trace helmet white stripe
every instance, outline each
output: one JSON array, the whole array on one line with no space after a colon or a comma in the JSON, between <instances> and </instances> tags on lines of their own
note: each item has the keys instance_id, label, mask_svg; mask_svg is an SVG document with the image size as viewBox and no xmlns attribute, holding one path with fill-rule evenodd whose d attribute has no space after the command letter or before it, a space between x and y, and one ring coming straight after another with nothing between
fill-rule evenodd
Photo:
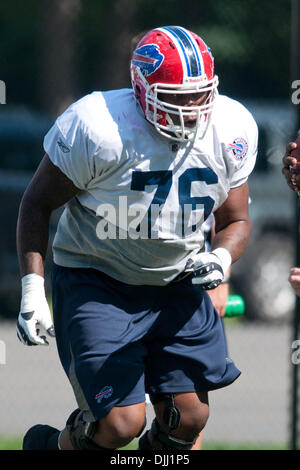
<instances>
[{"instance_id":1,"label":"helmet white stripe","mask_svg":"<svg viewBox=\"0 0 300 470\"><path fill-rule=\"evenodd\" d=\"M192 40L192 36L189 31L181 27L174 26L170 28L179 38L185 48L188 52L188 56L191 67L191 76L197 76L201 75L201 64L199 59L199 55L196 47Z\"/></svg>"},{"instance_id":2,"label":"helmet white stripe","mask_svg":"<svg viewBox=\"0 0 300 470\"><path fill-rule=\"evenodd\" d=\"M201 75L203 68L203 63L202 59L201 54L198 53L198 45L193 39L192 35L188 31L183 28L175 26L161 28L164 30L169 32L173 41L176 40L179 45L185 59L187 67L187 76L192 77Z\"/></svg>"},{"instance_id":3,"label":"helmet white stripe","mask_svg":"<svg viewBox=\"0 0 300 470\"><path fill-rule=\"evenodd\" d=\"M190 75L189 74L189 63L186 57L184 51L185 53L184 49L181 44L176 35L175 35L166 28L162 27L163 28L156 28L159 30L163 31L172 41L175 45L180 57L183 69L183 77L185 78Z\"/></svg>"},{"instance_id":4,"label":"helmet white stripe","mask_svg":"<svg viewBox=\"0 0 300 470\"><path fill-rule=\"evenodd\" d=\"M191 41L191 44L193 48L198 62L199 68L199 75L200 75L205 72L203 71L205 70L204 65L203 58L201 52L200 52L198 43L197 43L192 34L189 33L186 29L179 27L178 27L183 33L187 35L188 39Z\"/></svg>"}]
</instances>

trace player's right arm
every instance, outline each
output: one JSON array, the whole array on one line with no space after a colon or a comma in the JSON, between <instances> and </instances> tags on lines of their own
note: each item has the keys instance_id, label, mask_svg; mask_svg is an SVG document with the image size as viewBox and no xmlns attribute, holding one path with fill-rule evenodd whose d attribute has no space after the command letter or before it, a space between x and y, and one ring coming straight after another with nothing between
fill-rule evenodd
<instances>
[{"instance_id":1,"label":"player's right arm","mask_svg":"<svg viewBox=\"0 0 300 470\"><path fill-rule=\"evenodd\" d=\"M296 267L294 267L290 269L289 279L288 277L288 279L291 285L294 290L296 295L300 297L300 268Z\"/></svg>"},{"instance_id":2,"label":"player's right arm","mask_svg":"<svg viewBox=\"0 0 300 470\"><path fill-rule=\"evenodd\" d=\"M18 337L26 345L48 344L46 338L38 335L37 328L38 324L44 327L50 336L55 336L49 307L46 299L44 285L44 263L48 244L50 215L53 211L64 204L75 196L80 191L69 178L55 165L51 161L47 154L43 158L39 166L23 196L20 206L17 227L17 248L22 284L22 294L21 307L17 327Z\"/></svg>"},{"instance_id":3,"label":"player's right arm","mask_svg":"<svg viewBox=\"0 0 300 470\"><path fill-rule=\"evenodd\" d=\"M291 153L293 150L297 149L297 142L291 142L287 145L285 154L282 161L283 165L282 169L282 173L285 177L288 185L293 191L300 191L300 164L295 157L292 156Z\"/></svg>"}]
</instances>

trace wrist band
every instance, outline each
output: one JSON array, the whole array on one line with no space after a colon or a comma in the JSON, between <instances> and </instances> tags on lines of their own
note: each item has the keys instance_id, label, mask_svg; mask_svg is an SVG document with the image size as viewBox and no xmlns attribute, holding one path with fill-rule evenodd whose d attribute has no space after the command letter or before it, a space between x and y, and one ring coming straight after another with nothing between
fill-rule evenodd
<instances>
[{"instance_id":1,"label":"wrist band","mask_svg":"<svg viewBox=\"0 0 300 470\"><path fill-rule=\"evenodd\" d=\"M22 296L23 296L30 293L37 292L44 292L44 278L41 276L35 273L31 273L22 277L21 281L22 287Z\"/></svg>"},{"instance_id":2,"label":"wrist band","mask_svg":"<svg viewBox=\"0 0 300 470\"><path fill-rule=\"evenodd\" d=\"M215 249L211 252L213 253L220 259L222 267L224 273L226 273L232 262L232 260L230 252L225 248L220 247Z\"/></svg>"}]
</instances>

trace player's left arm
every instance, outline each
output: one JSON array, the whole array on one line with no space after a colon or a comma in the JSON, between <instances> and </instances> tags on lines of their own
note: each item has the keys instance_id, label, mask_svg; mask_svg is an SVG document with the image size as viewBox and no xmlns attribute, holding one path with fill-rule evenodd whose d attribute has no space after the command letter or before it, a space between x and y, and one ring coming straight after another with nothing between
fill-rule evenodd
<instances>
[{"instance_id":1,"label":"player's left arm","mask_svg":"<svg viewBox=\"0 0 300 470\"><path fill-rule=\"evenodd\" d=\"M225 277L220 285L214 289L208 291L208 293L214 306L218 313L220 317L224 317L226 312L226 303L228 299L230 291L230 283L229 285L230 279L231 268L230 266L225 274ZM210 234L210 247L212 243L215 236L215 219L213 216L212 218Z\"/></svg>"},{"instance_id":2,"label":"player's left arm","mask_svg":"<svg viewBox=\"0 0 300 470\"><path fill-rule=\"evenodd\" d=\"M214 213L215 217L215 235L212 242L211 252L206 252L198 254L193 261L191 269L194 273L193 283L198 285L202 288L208 290L216 288L222 282L227 271L230 267L232 263L239 259L247 247L251 231L251 223L248 211L249 195L248 185L247 182L238 187L232 188L229 192L228 197L221 207Z\"/></svg>"},{"instance_id":3,"label":"player's left arm","mask_svg":"<svg viewBox=\"0 0 300 470\"><path fill-rule=\"evenodd\" d=\"M251 223L248 211L249 197L249 193L247 180L255 165L257 155L258 141L258 127L253 117L243 106L235 104L232 116L235 130L242 137L243 145L243 154L238 164L232 155L226 154L227 164L232 171L228 181L231 188L225 201L214 213L215 219L215 234L210 253L201 253L197 254L188 266L194 271L193 283L198 284L204 289L208 290L216 288L223 280L228 269L244 252L248 244L251 231Z\"/></svg>"},{"instance_id":4,"label":"player's left arm","mask_svg":"<svg viewBox=\"0 0 300 470\"><path fill-rule=\"evenodd\" d=\"M232 263L239 259L246 249L248 244L251 232L251 222L248 209L249 201L249 195L248 184L247 182L240 186L231 189L227 199L219 209L215 213L215 236L212 243L212 250L222 247L229 251L232 259Z\"/></svg>"}]
</instances>

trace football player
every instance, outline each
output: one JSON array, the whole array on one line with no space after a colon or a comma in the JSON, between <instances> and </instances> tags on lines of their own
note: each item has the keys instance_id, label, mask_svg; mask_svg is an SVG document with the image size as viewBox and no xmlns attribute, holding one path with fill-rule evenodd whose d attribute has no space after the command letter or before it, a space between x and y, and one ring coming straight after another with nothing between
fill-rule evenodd
<instances>
[{"instance_id":1,"label":"football player","mask_svg":"<svg viewBox=\"0 0 300 470\"><path fill-rule=\"evenodd\" d=\"M287 145L285 154L283 158L283 165L282 172L286 179L288 186L294 191L300 194L300 169L299 158L290 154L294 151L299 155L299 150L298 146L296 142L291 142ZM297 296L300 296L300 267L291 267L288 279ZM300 201L297 203L300 204Z\"/></svg>"},{"instance_id":2,"label":"football player","mask_svg":"<svg viewBox=\"0 0 300 470\"><path fill-rule=\"evenodd\" d=\"M285 177L288 185L293 191L300 192L300 169L299 156L298 158L294 155L292 155L293 151L298 154L299 150L298 146L296 142L290 142L286 148L285 154L282 161L283 165L282 169L282 173Z\"/></svg>"},{"instance_id":3,"label":"football player","mask_svg":"<svg viewBox=\"0 0 300 470\"><path fill-rule=\"evenodd\" d=\"M70 106L57 120L44 139L45 155L22 199L18 219L17 242L22 284L21 306L17 324L18 337L26 345L48 344L48 340L40 331L41 326L52 336L54 332L44 288L44 261L47 247L49 219L53 210L65 204L53 243L54 263L52 275L52 293L55 336L61 363L72 385L79 406L67 420L63 430L40 424L29 429L23 440L23 449L56 449L105 450L123 447L139 435L139 450L190 450L209 417L208 392L229 385L239 377L240 371L226 353L226 345L221 320L206 291L218 287L232 263L242 255L248 243L251 227L248 211L248 177L255 164L257 149L257 127L252 116L239 102L218 94L218 80L211 51L198 35L180 26L166 26L153 29L142 38L132 55L131 66L132 89L125 89L91 93ZM210 252L205 252L203 224L212 212L215 217L215 235ZM150 429L145 432L145 392L150 395L156 415Z\"/></svg>"},{"instance_id":4,"label":"football player","mask_svg":"<svg viewBox=\"0 0 300 470\"><path fill-rule=\"evenodd\" d=\"M225 314L226 303L229 293L229 286L228 279L229 281L230 267L224 279L220 285L214 289L207 291L212 301L214 306L222 318ZM203 225L203 231L205 238L205 247L206 251L210 251L212 239L215 233L214 226L214 218L212 212L206 220ZM131 54L136 50L137 45L143 37L149 31L144 31L132 37L131 46ZM200 450L201 448L202 436L201 432L198 437L191 450ZM148 394L146 394L146 404L150 404L150 400Z\"/></svg>"}]
</instances>

